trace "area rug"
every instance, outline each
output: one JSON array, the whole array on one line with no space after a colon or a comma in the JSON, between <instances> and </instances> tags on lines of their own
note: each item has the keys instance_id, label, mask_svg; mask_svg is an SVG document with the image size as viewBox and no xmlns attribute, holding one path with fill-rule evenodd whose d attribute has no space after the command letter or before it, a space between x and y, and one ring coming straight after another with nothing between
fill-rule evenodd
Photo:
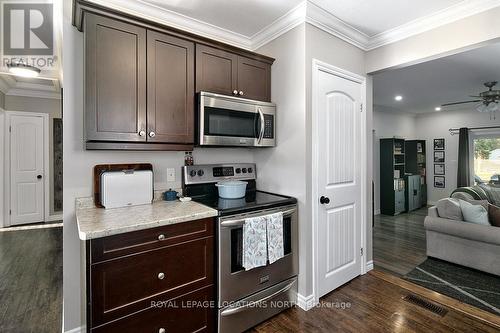
<instances>
[{"instance_id":1,"label":"area rug","mask_svg":"<svg viewBox=\"0 0 500 333\"><path fill-rule=\"evenodd\" d=\"M403 277L414 283L474 306L495 314L500 315L500 277L469 268L433 258L429 258Z\"/></svg>"}]
</instances>

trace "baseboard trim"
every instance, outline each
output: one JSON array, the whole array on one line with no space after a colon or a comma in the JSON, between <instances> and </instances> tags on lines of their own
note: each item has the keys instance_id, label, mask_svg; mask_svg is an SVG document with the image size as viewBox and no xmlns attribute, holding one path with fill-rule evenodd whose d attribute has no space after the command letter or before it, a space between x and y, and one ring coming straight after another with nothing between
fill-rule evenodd
<instances>
[{"instance_id":1,"label":"baseboard trim","mask_svg":"<svg viewBox=\"0 0 500 333\"><path fill-rule=\"evenodd\" d=\"M65 333L85 333L86 331L86 326L80 326L82 327L78 327L64 332Z\"/></svg>"},{"instance_id":2,"label":"baseboard trim","mask_svg":"<svg viewBox=\"0 0 500 333\"><path fill-rule=\"evenodd\" d=\"M315 303L315 299L314 294L312 294L308 296L304 296L300 294L297 294L297 305L302 309L305 311L307 311L311 309L316 305Z\"/></svg>"},{"instance_id":3,"label":"baseboard trim","mask_svg":"<svg viewBox=\"0 0 500 333\"><path fill-rule=\"evenodd\" d=\"M373 260L369 260L371 261L366 262L366 272L368 272L374 269L374 265Z\"/></svg>"}]
</instances>

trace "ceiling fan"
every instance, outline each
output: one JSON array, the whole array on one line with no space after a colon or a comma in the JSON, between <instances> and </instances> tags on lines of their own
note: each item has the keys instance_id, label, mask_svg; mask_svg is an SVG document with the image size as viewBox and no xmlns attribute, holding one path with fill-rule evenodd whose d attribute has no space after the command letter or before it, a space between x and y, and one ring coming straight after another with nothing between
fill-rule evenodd
<instances>
[{"instance_id":1,"label":"ceiling fan","mask_svg":"<svg viewBox=\"0 0 500 333\"><path fill-rule=\"evenodd\" d=\"M477 103L475 109L480 112L487 112L494 116L495 112L500 110L499 101L500 103L500 90L492 89L497 85L498 81L492 81L488 82L484 82L484 86L488 88L488 90L482 92L477 96L469 96L472 97L480 98L478 99L466 101L456 102L442 104L441 107L444 107L457 105L471 103Z\"/></svg>"}]
</instances>

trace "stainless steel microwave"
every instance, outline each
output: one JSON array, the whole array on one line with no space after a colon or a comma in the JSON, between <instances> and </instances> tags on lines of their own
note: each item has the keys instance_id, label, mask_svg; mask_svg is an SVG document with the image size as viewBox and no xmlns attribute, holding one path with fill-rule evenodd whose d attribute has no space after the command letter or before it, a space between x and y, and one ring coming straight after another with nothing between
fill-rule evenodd
<instances>
[{"instance_id":1,"label":"stainless steel microwave","mask_svg":"<svg viewBox=\"0 0 500 333\"><path fill-rule=\"evenodd\" d=\"M197 137L199 146L231 146L254 147L275 147L276 104L258 101L204 92L200 92L198 98Z\"/></svg>"}]
</instances>

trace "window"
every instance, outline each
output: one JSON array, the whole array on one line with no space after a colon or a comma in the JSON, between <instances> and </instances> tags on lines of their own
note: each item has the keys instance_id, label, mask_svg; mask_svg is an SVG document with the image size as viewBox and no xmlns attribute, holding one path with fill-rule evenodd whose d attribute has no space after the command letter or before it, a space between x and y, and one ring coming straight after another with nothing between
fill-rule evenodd
<instances>
[{"instance_id":1,"label":"window","mask_svg":"<svg viewBox=\"0 0 500 333\"><path fill-rule=\"evenodd\" d=\"M474 144L474 179L476 184L484 183L500 187L500 134L486 137L475 138L473 142Z\"/></svg>"}]
</instances>

